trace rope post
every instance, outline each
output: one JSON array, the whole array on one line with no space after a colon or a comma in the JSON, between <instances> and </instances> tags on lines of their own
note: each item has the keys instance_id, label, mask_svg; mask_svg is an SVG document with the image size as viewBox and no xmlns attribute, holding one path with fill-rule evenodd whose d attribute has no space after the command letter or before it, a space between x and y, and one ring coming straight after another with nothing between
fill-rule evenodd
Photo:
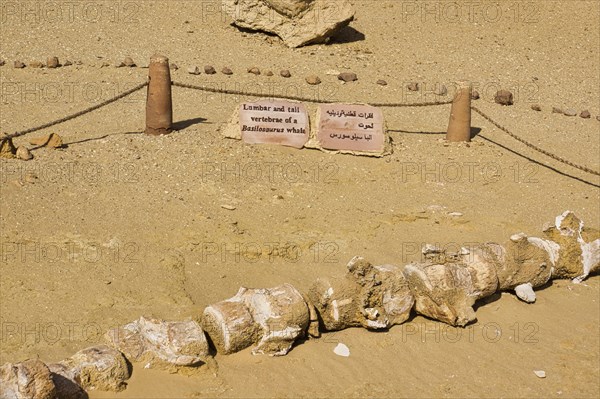
<instances>
[{"instance_id":1,"label":"rope post","mask_svg":"<svg viewBox=\"0 0 600 399\"><path fill-rule=\"evenodd\" d=\"M151 135L169 134L172 130L172 105L171 82L169 63L168 57L158 55L153 55L150 60L149 71L149 83L147 92L146 115L146 124L145 133Z\"/></svg>"},{"instance_id":2,"label":"rope post","mask_svg":"<svg viewBox=\"0 0 600 399\"><path fill-rule=\"evenodd\" d=\"M467 142L471 141L471 106L472 84L466 81L457 82L457 90L454 98L452 102L450 117L447 132L446 139L451 142Z\"/></svg>"}]
</instances>

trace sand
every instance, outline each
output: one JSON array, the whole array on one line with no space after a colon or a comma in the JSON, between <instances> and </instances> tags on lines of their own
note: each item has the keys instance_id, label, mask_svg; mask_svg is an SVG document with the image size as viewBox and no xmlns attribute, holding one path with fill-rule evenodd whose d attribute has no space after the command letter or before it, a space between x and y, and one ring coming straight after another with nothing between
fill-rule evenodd
<instances>
[{"instance_id":1,"label":"sand","mask_svg":"<svg viewBox=\"0 0 600 399\"><path fill-rule=\"evenodd\" d=\"M0 240L3 251L0 280L1 364L37 356L50 363L101 341L103 332L144 315L176 320L200 315L206 305L234 295L239 286L269 287L288 282L305 291L318 276L342 273L347 260L358 254L376 264L418 261L421 244L431 242L453 248L468 242L505 241L512 233L540 234L543 224L569 208L590 226L600 227L599 179L530 150L474 114L472 126L481 129L470 145L443 143L450 106L423 108L383 108L395 153L382 159L327 154L314 150L252 145L222 138L220 129L244 97L218 95L174 88L173 101L177 132L165 137L143 136L145 91L91 114L39 133L59 132L68 147L60 150L36 149L32 161L1 160ZM448 86L467 77L483 97L474 104L521 137L572 161L599 170L600 58L600 5L593 1L488 3L461 3L461 17L455 18L444 2L354 1L356 21L330 44L286 49L277 38L237 30L217 9L218 2L163 1L97 2L98 17L77 7L56 17L40 11L23 18L3 8L0 55L8 64L0 68L2 133L21 130L85 108L145 80L147 69L100 67L104 61L114 65L129 55L141 66L157 51L181 67L171 75L174 81L256 91L286 93L352 102L431 101L436 83ZM230 356L217 355L218 373L203 366L194 376L173 375L136 364L128 389L121 393L90 392L92 398L287 397L599 397L600 279L596 274L580 285L558 280L538 291L538 302L529 306L507 292L479 304L476 323L460 330L420 317L381 333L352 328L299 344L286 357L251 356L249 349ZM12 69L13 60L42 61L53 55L83 64L55 69ZM231 67L234 75L188 75L186 69L191 66ZM494 93L502 87L514 91L515 104L506 108L492 102ZM552 106L591 111L591 120L551 113ZM359 81L344 84L327 71L355 71ZM350 347L350 357L342 358L332 352L339 341ZM252 66L276 72L272 78L245 73ZM309 87L303 78L316 73L324 83ZM422 91L408 92L406 84L421 81ZM291 79L278 77L280 69L290 69ZM440 14L424 14L423 3ZM529 109L533 103L541 104L542 113ZM547 378L536 377L534 370L544 370ZM14 143L27 144L27 135ZM384 78L389 86L374 84Z\"/></svg>"}]
</instances>

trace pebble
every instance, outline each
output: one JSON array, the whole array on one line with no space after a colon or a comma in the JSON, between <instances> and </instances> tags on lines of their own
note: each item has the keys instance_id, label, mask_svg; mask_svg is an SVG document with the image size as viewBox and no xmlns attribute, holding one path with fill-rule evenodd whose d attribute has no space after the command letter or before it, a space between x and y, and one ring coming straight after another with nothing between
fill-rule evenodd
<instances>
[{"instance_id":1,"label":"pebble","mask_svg":"<svg viewBox=\"0 0 600 399\"><path fill-rule=\"evenodd\" d=\"M206 65L205 67L204 65L204 70L205 74L212 75L212 74L216 74L216 71L214 67L210 65Z\"/></svg>"},{"instance_id":2,"label":"pebble","mask_svg":"<svg viewBox=\"0 0 600 399\"><path fill-rule=\"evenodd\" d=\"M589 119L591 116L590 112L587 110L585 110L580 113L580 117L585 119Z\"/></svg>"},{"instance_id":3,"label":"pebble","mask_svg":"<svg viewBox=\"0 0 600 399\"><path fill-rule=\"evenodd\" d=\"M494 99L496 103L501 104L499 105L504 105L508 106L513 104L513 95L510 91L506 90L499 90L496 94Z\"/></svg>"},{"instance_id":4,"label":"pebble","mask_svg":"<svg viewBox=\"0 0 600 399\"><path fill-rule=\"evenodd\" d=\"M111 65L107 62L102 62L102 65L101 63L100 68L108 67Z\"/></svg>"},{"instance_id":5,"label":"pebble","mask_svg":"<svg viewBox=\"0 0 600 399\"><path fill-rule=\"evenodd\" d=\"M248 73L251 73L255 75L259 75L261 74L260 69L256 67L253 67L248 69Z\"/></svg>"},{"instance_id":6,"label":"pebble","mask_svg":"<svg viewBox=\"0 0 600 399\"><path fill-rule=\"evenodd\" d=\"M471 99L473 100L477 100L480 99L480 93L478 91L474 90L473 90L471 95Z\"/></svg>"},{"instance_id":7,"label":"pebble","mask_svg":"<svg viewBox=\"0 0 600 399\"><path fill-rule=\"evenodd\" d=\"M265 76L268 76L269 77L274 75L272 71L270 70L269 70L265 72Z\"/></svg>"},{"instance_id":8,"label":"pebble","mask_svg":"<svg viewBox=\"0 0 600 399\"><path fill-rule=\"evenodd\" d=\"M52 56L47 58L47 62L46 64L47 68L58 68L60 65L59 60L56 56Z\"/></svg>"},{"instance_id":9,"label":"pebble","mask_svg":"<svg viewBox=\"0 0 600 399\"><path fill-rule=\"evenodd\" d=\"M16 151L16 156L18 159L25 160L29 160L33 159L33 156L27 147L21 146L19 146Z\"/></svg>"},{"instance_id":10,"label":"pebble","mask_svg":"<svg viewBox=\"0 0 600 399\"><path fill-rule=\"evenodd\" d=\"M344 357L349 357L350 355L350 351L348 347L344 344L342 343L338 343L338 344L334 349L333 351L336 355Z\"/></svg>"},{"instance_id":11,"label":"pebble","mask_svg":"<svg viewBox=\"0 0 600 399\"><path fill-rule=\"evenodd\" d=\"M343 72L338 75L338 79L343 81L346 82L350 82L358 80L356 73L350 72Z\"/></svg>"},{"instance_id":12,"label":"pebble","mask_svg":"<svg viewBox=\"0 0 600 399\"><path fill-rule=\"evenodd\" d=\"M319 77L315 75L310 75L305 78L306 82L311 85L317 85L321 83L321 81Z\"/></svg>"},{"instance_id":13,"label":"pebble","mask_svg":"<svg viewBox=\"0 0 600 399\"><path fill-rule=\"evenodd\" d=\"M451 212L447 214L449 215L447 216L456 217L461 217L464 215L460 212Z\"/></svg>"},{"instance_id":14,"label":"pebble","mask_svg":"<svg viewBox=\"0 0 600 399\"><path fill-rule=\"evenodd\" d=\"M19 61L14 61L14 68L25 68L26 65L23 62Z\"/></svg>"},{"instance_id":15,"label":"pebble","mask_svg":"<svg viewBox=\"0 0 600 399\"><path fill-rule=\"evenodd\" d=\"M552 113L556 113L563 114L563 110L559 108L555 107L552 108Z\"/></svg>"},{"instance_id":16,"label":"pebble","mask_svg":"<svg viewBox=\"0 0 600 399\"><path fill-rule=\"evenodd\" d=\"M407 85L407 89L410 91L418 91L419 89L419 84L415 82L412 82Z\"/></svg>"},{"instance_id":17,"label":"pebble","mask_svg":"<svg viewBox=\"0 0 600 399\"><path fill-rule=\"evenodd\" d=\"M384 80L381 79L377 81L376 84L383 86L387 86L389 84Z\"/></svg>"},{"instance_id":18,"label":"pebble","mask_svg":"<svg viewBox=\"0 0 600 399\"><path fill-rule=\"evenodd\" d=\"M545 378L546 376L546 375L545 371L541 370L535 370L533 371L536 376L540 378Z\"/></svg>"},{"instance_id":19,"label":"pebble","mask_svg":"<svg viewBox=\"0 0 600 399\"><path fill-rule=\"evenodd\" d=\"M531 104L531 109L535 111L540 111L542 110L540 105L538 104L533 104L532 106Z\"/></svg>"},{"instance_id":20,"label":"pebble","mask_svg":"<svg viewBox=\"0 0 600 399\"><path fill-rule=\"evenodd\" d=\"M434 89L434 94L440 96L444 96L447 94L447 90L446 86L442 84L443 85L437 85L435 91Z\"/></svg>"},{"instance_id":21,"label":"pebble","mask_svg":"<svg viewBox=\"0 0 600 399\"><path fill-rule=\"evenodd\" d=\"M64 64L62 65L65 66L70 66L74 64L69 60L66 60Z\"/></svg>"},{"instance_id":22,"label":"pebble","mask_svg":"<svg viewBox=\"0 0 600 399\"><path fill-rule=\"evenodd\" d=\"M226 67L224 67L221 71L223 74L228 75L232 75L233 73L233 72L230 68Z\"/></svg>"},{"instance_id":23,"label":"pebble","mask_svg":"<svg viewBox=\"0 0 600 399\"><path fill-rule=\"evenodd\" d=\"M189 67L187 70L188 73L194 75L200 75L201 72L197 66L193 66L195 67Z\"/></svg>"},{"instance_id":24,"label":"pebble","mask_svg":"<svg viewBox=\"0 0 600 399\"><path fill-rule=\"evenodd\" d=\"M0 66L4 66L5 64L5 60L1 59L0 60Z\"/></svg>"},{"instance_id":25,"label":"pebble","mask_svg":"<svg viewBox=\"0 0 600 399\"><path fill-rule=\"evenodd\" d=\"M290 78L291 76L291 74L289 70L281 70L280 73L281 76L285 78Z\"/></svg>"},{"instance_id":26,"label":"pebble","mask_svg":"<svg viewBox=\"0 0 600 399\"><path fill-rule=\"evenodd\" d=\"M126 57L123 62L124 65L128 67L135 67L136 65L132 58L130 57Z\"/></svg>"},{"instance_id":27,"label":"pebble","mask_svg":"<svg viewBox=\"0 0 600 399\"><path fill-rule=\"evenodd\" d=\"M170 65L170 69L175 71L179 69L178 65L174 63L173 63L171 64Z\"/></svg>"},{"instance_id":28,"label":"pebble","mask_svg":"<svg viewBox=\"0 0 600 399\"><path fill-rule=\"evenodd\" d=\"M227 210L231 210L232 211L236 209L236 207L231 205L221 205L222 208Z\"/></svg>"},{"instance_id":29,"label":"pebble","mask_svg":"<svg viewBox=\"0 0 600 399\"><path fill-rule=\"evenodd\" d=\"M575 116L577 115L577 111L574 109L569 108L571 109L565 109L564 114L566 116Z\"/></svg>"},{"instance_id":30,"label":"pebble","mask_svg":"<svg viewBox=\"0 0 600 399\"><path fill-rule=\"evenodd\" d=\"M38 61L33 61L29 63L29 67L36 68L42 68L44 66L42 62Z\"/></svg>"}]
</instances>

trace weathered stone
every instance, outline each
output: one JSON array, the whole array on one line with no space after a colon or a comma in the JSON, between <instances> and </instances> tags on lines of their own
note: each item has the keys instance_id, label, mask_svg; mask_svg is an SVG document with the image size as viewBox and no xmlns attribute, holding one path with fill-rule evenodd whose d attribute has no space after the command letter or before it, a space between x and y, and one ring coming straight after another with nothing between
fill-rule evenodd
<instances>
[{"instance_id":1,"label":"weathered stone","mask_svg":"<svg viewBox=\"0 0 600 399\"><path fill-rule=\"evenodd\" d=\"M48 365L51 372L51 376L54 383L55 384L59 399L88 399L88 396L86 392L78 383L73 380L74 377L70 374L69 369L63 364L56 363Z\"/></svg>"},{"instance_id":2,"label":"weathered stone","mask_svg":"<svg viewBox=\"0 0 600 399\"><path fill-rule=\"evenodd\" d=\"M166 321L141 317L140 319L123 326L109 330L105 336L110 345L122 352L129 360L144 363L163 368L170 368L182 366L197 366L209 356L209 347L203 331L198 323L192 320L182 321Z\"/></svg>"},{"instance_id":3,"label":"weathered stone","mask_svg":"<svg viewBox=\"0 0 600 399\"><path fill-rule=\"evenodd\" d=\"M419 83L415 82L412 82L407 85L407 89L410 91L418 91L419 89Z\"/></svg>"},{"instance_id":4,"label":"weathered stone","mask_svg":"<svg viewBox=\"0 0 600 399\"><path fill-rule=\"evenodd\" d=\"M43 136L28 139L30 144L36 146L46 146L52 148L60 148L65 147L61 136L56 133L51 133L51 134Z\"/></svg>"},{"instance_id":5,"label":"weathered stone","mask_svg":"<svg viewBox=\"0 0 600 399\"><path fill-rule=\"evenodd\" d=\"M33 159L33 156L28 148L23 146L19 146L16 151L16 156L18 159L25 160L29 160Z\"/></svg>"},{"instance_id":6,"label":"weathered stone","mask_svg":"<svg viewBox=\"0 0 600 399\"><path fill-rule=\"evenodd\" d=\"M478 91L474 90L473 89L471 96L472 100L476 100L480 99L480 93Z\"/></svg>"},{"instance_id":7,"label":"weathered stone","mask_svg":"<svg viewBox=\"0 0 600 399\"><path fill-rule=\"evenodd\" d=\"M515 293L519 299L520 299L528 303L533 303L536 299L536 295L534 291L531 283L525 283L515 287Z\"/></svg>"},{"instance_id":8,"label":"weathered stone","mask_svg":"<svg viewBox=\"0 0 600 399\"><path fill-rule=\"evenodd\" d=\"M212 75L212 74L216 74L216 71L214 67L210 65L206 65L205 67L204 65L204 70L205 74Z\"/></svg>"},{"instance_id":9,"label":"weathered stone","mask_svg":"<svg viewBox=\"0 0 600 399\"><path fill-rule=\"evenodd\" d=\"M580 113L580 117L584 119L588 119L591 118L591 114L588 110L584 110Z\"/></svg>"},{"instance_id":10,"label":"weathered stone","mask_svg":"<svg viewBox=\"0 0 600 399\"><path fill-rule=\"evenodd\" d=\"M46 64L47 68L58 68L60 65L58 57L52 56L50 57L48 57L47 60Z\"/></svg>"},{"instance_id":11,"label":"weathered stone","mask_svg":"<svg viewBox=\"0 0 600 399\"><path fill-rule=\"evenodd\" d=\"M124 66L129 67L135 67L136 65L136 64L132 58L128 56L127 58L126 56L123 62Z\"/></svg>"},{"instance_id":12,"label":"weathered stone","mask_svg":"<svg viewBox=\"0 0 600 399\"><path fill-rule=\"evenodd\" d=\"M196 75L200 75L201 73L198 67L196 66L191 66L193 67L188 67L187 71L188 73L189 74Z\"/></svg>"},{"instance_id":13,"label":"weathered stone","mask_svg":"<svg viewBox=\"0 0 600 399\"><path fill-rule=\"evenodd\" d=\"M274 74L271 70L267 70L265 73L265 76L270 77L274 75Z\"/></svg>"},{"instance_id":14,"label":"weathered stone","mask_svg":"<svg viewBox=\"0 0 600 399\"><path fill-rule=\"evenodd\" d=\"M552 113L556 113L563 114L563 110L562 109L557 107L553 107L552 109Z\"/></svg>"},{"instance_id":15,"label":"weathered stone","mask_svg":"<svg viewBox=\"0 0 600 399\"><path fill-rule=\"evenodd\" d=\"M222 0L224 11L232 17L235 25L244 28L273 33L280 37L286 46L295 47L313 43L322 43L327 41L329 37L344 27L353 19L354 13L349 2L342 0L333 2L325 0Z\"/></svg>"},{"instance_id":16,"label":"weathered stone","mask_svg":"<svg viewBox=\"0 0 600 399\"><path fill-rule=\"evenodd\" d=\"M9 139L1 139L0 137L0 157L5 158L15 158L16 154L16 149L13 143L12 139L8 138Z\"/></svg>"},{"instance_id":17,"label":"weathered stone","mask_svg":"<svg viewBox=\"0 0 600 399\"><path fill-rule=\"evenodd\" d=\"M553 243L536 237L529 237L523 233L512 235L510 241L505 245L506 251L498 264L497 274L499 285L499 290L504 290L513 289L517 286L526 283L531 283L533 287L538 287L543 285L548 282L551 276L553 266L552 253L555 249Z\"/></svg>"},{"instance_id":18,"label":"weathered stone","mask_svg":"<svg viewBox=\"0 0 600 399\"><path fill-rule=\"evenodd\" d=\"M419 314L456 326L463 326L476 319L475 313L472 307L477 297L473 285L469 269L465 265L451 264L410 264L405 266L404 271L411 290L415 298L415 309Z\"/></svg>"},{"instance_id":19,"label":"weathered stone","mask_svg":"<svg viewBox=\"0 0 600 399\"><path fill-rule=\"evenodd\" d=\"M5 399L62 399L58 394L49 369L44 363L37 359L31 359L15 364L8 363L0 367L0 398Z\"/></svg>"},{"instance_id":20,"label":"weathered stone","mask_svg":"<svg viewBox=\"0 0 600 399\"><path fill-rule=\"evenodd\" d=\"M577 115L577 110L576 110L572 108L569 108L564 110L564 115L567 116L572 117Z\"/></svg>"},{"instance_id":21,"label":"weathered stone","mask_svg":"<svg viewBox=\"0 0 600 399\"><path fill-rule=\"evenodd\" d=\"M233 75L233 71L229 68L228 67L224 67L221 71L221 73L225 74L226 75Z\"/></svg>"},{"instance_id":22,"label":"weathered stone","mask_svg":"<svg viewBox=\"0 0 600 399\"><path fill-rule=\"evenodd\" d=\"M494 98L495 102L502 105L512 105L513 103L513 95L510 91L506 90L498 90Z\"/></svg>"},{"instance_id":23,"label":"weathered stone","mask_svg":"<svg viewBox=\"0 0 600 399\"><path fill-rule=\"evenodd\" d=\"M25 63L21 62L23 61L15 60L13 66L15 67L13 68L21 69L26 67Z\"/></svg>"},{"instance_id":24,"label":"weathered stone","mask_svg":"<svg viewBox=\"0 0 600 399\"><path fill-rule=\"evenodd\" d=\"M29 63L29 67L34 68L43 68L44 64L42 62L38 61L33 61Z\"/></svg>"},{"instance_id":25,"label":"weathered stone","mask_svg":"<svg viewBox=\"0 0 600 399\"><path fill-rule=\"evenodd\" d=\"M281 70L280 72L280 76L286 78L290 78L291 76L291 74L289 70Z\"/></svg>"},{"instance_id":26,"label":"weathered stone","mask_svg":"<svg viewBox=\"0 0 600 399\"><path fill-rule=\"evenodd\" d=\"M500 267L500 262L499 258L504 252L504 248L497 244L489 243L468 248L461 255L461 262L465 264L471 275L471 279L473 288L473 293L477 299L483 298L491 295L497 291L499 285L498 280L497 271Z\"/></svg>"},{"instance_id":27,"label":"weathered stone","mask_svg":"<svg viewBox=\"0 0 600 399\"><path fill-rule=\"evenodd\" d=\"M542 111L541 106L538 104L533 104L532 106L531 104L531 109L535 111Z\"/></svg>"},{"instance_id":28,"label":"weathered stone","mask_svg":"<svg viewBox=\"0 0 600 399\"><path fill-rule=\"evenodd\" d=\"M59 374L68 379L76 383L84 389L93 389L118 392L126 388L126 380L130 378L130 371L126 360L122 353L111 347L104 345L100 345L81 350L69 358L51 366L54 373Z\"/></svg>"},{"instance_id":29,"label":"weathered stone","mask_svg":"<svg viewBox=\"0 0 600 399\"><path fill-rule=\"evenodd\" d=\"M317 85L321 83L321 79L318 76L314 75L310 75L306 77L305 80L309 85Z\"/></svg>"},{"instance_id":30,"label":"weathered stone","mask_svg":"<svg viewBox=\"0 0 600 399\"><path fill-rule=\"evenodd\" d=\"M259 75L261 74L260 69L256 67L252 67L248 69L247 72L258 76Z\"/></svg>"},{"instance_id":31,"label":"weathered stone","mask_svg":"<svg viewBox=\"0 0 600 399\"><path fill-rule=\"evenodd\" d=\"M384 79L381 79L377 80L376 84L380 85L381 86L386 86L388 85L387 81L383 80Z\"/></svg>"},{"instance_id":32,"label":"weathered stone","mask_svg":"<svg viewBox=\"0 0 600 399\"><path fill-rule=\"evenodd\" d=\"M350 82L358 80L357 74L352 72L343 72L338 75L338 79L343 81L346 82Z\"/></svg>"}]
</instances>

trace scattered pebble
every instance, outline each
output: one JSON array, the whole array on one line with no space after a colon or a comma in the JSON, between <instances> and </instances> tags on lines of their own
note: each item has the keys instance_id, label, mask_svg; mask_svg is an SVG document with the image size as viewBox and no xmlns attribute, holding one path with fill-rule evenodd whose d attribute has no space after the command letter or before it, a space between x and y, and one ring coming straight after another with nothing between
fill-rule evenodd
<instances>
[{"instance_id":1,"label":"scattered pebble","mask_svg":"<svg viewBox=\"0 0 600 399\"><path fill-rule=\"evenodd\" d=\"M70 66L74 64L69 60L66 60L64 64L62 65L65 66Z\"/></svg>"},{"instance_id":2,"label":"scattered pebble","mask_svg":"<svg viewBox=\"0 0 600 399\"><path fill-rule=\"evenodd\" d=\"M285 78L290 78L291 76L291 74L289 70L281 70L280 73L281 76Z\"/></svg>"},{"instance_id":3,"label":"scattered pebble","mask_svg":"<svg viewBox=\"0 0 600 399\"><path fill-rule=\"evenodd\" d=\"M197 66L193 66L195 67L189 67L187 70L188 73L194 75L200 75L201 72Z\"/></svg>"},{"instance_id":4,"label":"scattered pebble","mask_svg":"<svg viewBox=\"0 0 600 399\"><path fill-rule=\"evenodd\" d=\"M463 215L463 213L459 212L452 212L448 213L448 216L455 217L462 217Z\"/></svg>"},{"instance_id":5,"label":"scattered pebble","mask_svg":"<svg viewBox=\"0 0 600 399\"><path fill-rule=\"evenodd\" d=\"M447 94L447 90L446 86L442 84L443 85L437 85L435 91L434 89L434 94L440 96L444 96Z\"/></svg>"},{"instance_id":6,"label":"scattered pebble","mask_svg":"<svg viewBox=\"0 0 600 399\"><path fill-rule=\"evenodd\" d=\"M501 104L499 105L504 105L508 106L513 104L513 95L510 91L506 90L499 90L496 94L494 99L496 103Z\"/></svg>"},{"instance_id":7,"label":"scattered pebble","mask_svg":"<svg viewBox=\"0 0 600 399\"><path fill-rule=\"evenodd\" d=\"M221 71L223 74L228 75L232 75L233 73L233 72L230 68L226 67L224 67Z\"/></svg>"},{"instance_id":8,"label":"scattered pebble","mask_svg":"<svg viewBox=\"0 0 600 399\"><path fill-rule=\"evenodd\" d=\"M535 370L533 371L536 376L540 378L545 378L546 376L546 375L545 371L541 370Z\"/></svg>"},{"instance_id":9,"label":"scattered pebble","mask_svg":"<svg viewBox=\"0 0 600 399\"><path fill-rule=\"evenodd\" d=\"M178 65L174 63L171 63L170 65L170 69L175 71L179 69Z\"/></svg>"},{"instance_id":10,"label":"scattered pebble","mask_svg":"<svg viewBox=\"0 0 600 399\"><path fill-rule=\"evenodd\" d=\"M317 85L321 83L321 81L319 77L315 75L310 75L305 78L306 82L311 85Z\"/></svg>"},{"instance_id":11,"label":"scattered pebble","mask_svg":"<svg viewBox=\"0 0 600 399\"><path fill-rule=\"evenodd\" d=\"M538 104L533 104L532 106L531 104L531 109L535 111L540 111L542 110L540 105Z\"/></svg>"},{"instance_id":12,"label":"scattered pebble","mask_svg":"<svg viewBox=\"0 0 600 399\"><path fill-rule=\"evenodd\" d=\"M209 65L205 65L207 66L204 66L204 70L205 74L212 75L212 74L216 74L216 71L214 67Z\"/></svg>"},{"instance_id":13,"label":"scattered pebble","mask_svg":"<svg viewBox=\"0 0 600 399\"><path fill-rule=\"evenodd\" d=\"M385 80L381 79L377 81L376 84L383 86L387 86L388 84Z\"/></svg>"},{"instance_id":14,"label":"scattered pebble","mask_svg":"<svg viewBox=\"0 0 600 399\"><path fill-rule=\"evenodd\" d=\"M0 67L5 65L5 60L1 59L0 60Z\"/></svg>"},{"instance_id":15,"label":"scattered pebble","mask_svg":"<svg viewBox=\"0 0 600 399\"><path fill-rule=\"evenodd\" d=\"M333 350L336 355L344 357L349 357L350 355L350 351L348 347L345 344L339 343L338 344Z\"/></svg>"},{"instance_id":16,"label":"scattered pebble","mask_svg":"<svg viewBox=\"0 0 600 399\"><path fill-rule=\"evenodd\" d=\"M29 67L36 68L42 68L44 66L42 62L38 61L33 61L29 63Z\"/></svg>"},{"instance_id":17,"label":"scattered pebble","mask_svg":"<svg viewBox=\"0 0 600 399\"><path fill-rule=\"evenodd\" d=\"M16 151L16 156L18 159L25 160L29 160L33 159L33 156L27 147L21 146L19 146Z\"/></svg>"},{"instance_id":18,"label":"scattered pebble","mask_svg":"<svg viewBox=\"0 0 600 399\"><path fill-rule=\"evenodd\" d=\"M474 90L473 90L471 95L471 99L473 100L477 100L480 99L480 93L478 91Z\"/></svg>"},{"instance_id":19,"label":"scattered pebble","mask_svg":"<svg viewBox=\"0 0 600 399\"><path fill-rule=\"evenodd\" d=\"M346 82L350 82L358 80L356 73L350 72L343 72L338 75L338 79L343 81Z\"/></svg>"},{"instance_id":20,"label":"scattered pebble","mask_svg":"<svg viewBox=\"0 0 600 399\"><path fill-rule=\"evenodd\" d=\"M248 69L248 73L251 73L255 75L259 75L261 74L260 69L256 67L253 67Z\"/></svg>"},{"instance_id":21,"label":"scattered pebble","mask_svg":"<svg viewBox=\"0 0 600 399\"><path fill-rule=\"evenodd\" d=\"M564 110L564 115L567 116L575 116L577 115L577 111L574 109L571 108Z\"/></svg>"},{"instance_id":22,"label":"scattered pebble","mask_svg":"<svg viewBox=\"0 0 600 399\"><path fill-rule=\"evenodd\" d=\"M232 211L236 209L236 207L231 205L221 205L222 208L227 210L231 210Z\"/></svg>"},{"instance_id":23,"label":"scattered pebble","mask_svg":"<svg viewBox=\"0 0 600 399\"><path fill-rule=\"evenodd\" d=\"M556 113L563 114L563 110L559 108L555 107L552 108L552 113Z\"/></svg>"},{"instance_id":24,"label":"scattered pebble","mask_svg":"<svg viewBox=\"0 0 600 399\"><path fill-rule=\"evenodd\" d=\"M60 66L58 57L54 56L46 58L48 59L46 64L47 68L57 68Z\"/></svg>"},{"instance_id":25,"label":"scattered pebble","mask_svg":"<svg viewBox=\"0 0 600 399\"><path fill-rule=\"evenodd\" d=\"M108 67L111 65L107 62L102 62L102 65L101 63L100 68Z\"/></svg>"},{"instance_id":26,"label":"scattered pebble","mask_svg":"<svg viewBox=\"0 0 600 399\"><path fill-rule=\"evenodd\" d=\"M51 134L39 137L32 138L28 139L30 144L36 146L45 146L53 148L60 148L64 146L61 136L55 133L51 133Z\"/></svg>"},{"instance_id":27,"label":"scattered pebble","mask_svg":"<svg viewBox=\"0 0 600 399\"><path fill-rule=\"evenodd\" d=\"M413 82L412 82L407 85L407 89L410 91L418 91L420 86L419 87L419 83Z\"/></svg>"},{"instance_id":28,"label":"scattered pebble","mask_svg":"<svg viewBox=\"0 0 600 399\"><path fill-rule=\"evenodd\" d=\"M269 70L265 72L265 76L268 76L269 77L274 75L272 71L270 70Z\"/></svg>"},{"instance_id":29,"label":"scattered pebble","mask_svg":"<svg viewBox=\"0 0 600 399\"><path fill-rule=\"evenodd\" d=\"M20 68L18 69L25 68L26 65L23 62L19 61L14 61L14 68Z\"/></svg>"},{"instance_id":30,"label":"scattered pebble","mask_svg":"<svg viewBox=\"0 0 600 399\"><path fill-rule=\"evenodd\" d=\"M591 113L587 110L585 110L581 112L580 115L581 118L587 119L591 118Z\"/></svg>"},{"instance_id":31,"label":"scattered pebble","mask_svg":"<svg viewBox=\"0 0 600 399\"><path fill-rule=\"evenodd\" d=\"M130 57L126 57L123 62L124 65L128 67L135 67L136 65L132 58Z\"/></svg>"}]
</instances>

